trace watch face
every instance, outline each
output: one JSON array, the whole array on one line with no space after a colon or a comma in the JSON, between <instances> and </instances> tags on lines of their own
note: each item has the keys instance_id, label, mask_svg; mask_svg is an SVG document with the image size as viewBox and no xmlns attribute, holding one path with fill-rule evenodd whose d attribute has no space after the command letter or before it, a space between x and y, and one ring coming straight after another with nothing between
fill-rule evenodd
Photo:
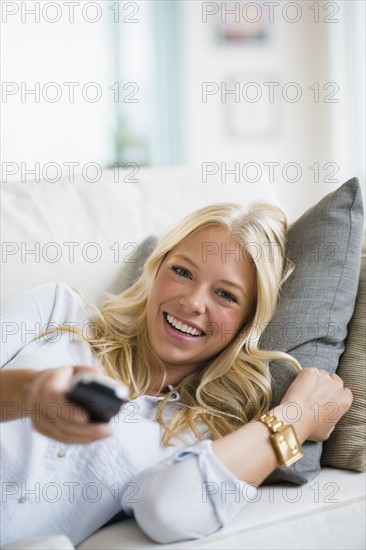
<instances>
[{"instance_id":1,"label":"watch face","mask_svg":"<svg viewBox=\"0 0 366 550\"><path fill-rule=\"evenodd\" d=\"M303 456L302 448L298 441L295 430L292 425L287 425L280 431L276 433L271 436L278 458L281 464L285 466L289 466L298 460Z\"/></svg>"}]
</instances>

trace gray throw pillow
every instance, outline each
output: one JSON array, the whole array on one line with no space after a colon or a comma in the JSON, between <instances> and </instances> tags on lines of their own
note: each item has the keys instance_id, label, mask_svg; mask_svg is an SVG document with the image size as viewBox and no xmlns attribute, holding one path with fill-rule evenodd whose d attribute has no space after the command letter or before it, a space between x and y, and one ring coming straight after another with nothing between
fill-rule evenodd
<instances>
[{"instance_id":1,"label":"gray throw pillow","mask_svg":"<svg viewBox=\"0 0 366 550\"><path fill-rule=\"evenodd\" d=\"M261 338L260 347L269 350L279 350L287 352L297 359L304 368L320 368L332 373L336 372L340 357L344 350L348 324L353 314L359 279L363 225L363 207L361 191L357 178L352 178L303 214L289 229L288 240L288 257L295 262L296 268L282 288L277 308L274 316ZM286 481L298 484L305 483L317 475L320 469L320 459L322 451L322 443L306 441L303 446L304 457L289 468L278 468L266 479L265 483ZM279 403L296 374L292 367L282 362L274 362L270 365L273 393L273 406Z\"/></svg>"},{"instance_id":2,"label":"gray throw pillow","mask_svg":"<svg viewBox=\"0 0 366 550\"><path fill-rule=\"evenodd\" d=\"M141 274L145 263L147 259L154 249L157 242L157 238L153 236L148 236L143 242L139 244L137 250L130 259L123 267L122 271L112 286L108 289L111 294L118 294L129 288L131 286L137 281Z\"/></svg>"}]
</instances>

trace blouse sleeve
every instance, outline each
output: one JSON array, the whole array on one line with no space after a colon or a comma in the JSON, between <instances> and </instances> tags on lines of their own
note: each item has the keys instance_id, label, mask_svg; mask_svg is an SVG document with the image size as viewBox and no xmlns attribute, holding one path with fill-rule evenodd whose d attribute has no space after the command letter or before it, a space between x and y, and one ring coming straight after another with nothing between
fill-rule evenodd
<instances>
[{"instance_id":1,"label":"blouse sleeve","mask_svg":"<svg viewBox=\"0 0 366 550\"><path fill-rule=\"evenodd\" d=\"M56 328L64 324L74 324L75 319L81 319L80 313L86 309L80 296L66 284L60 282L42 284L24 292L6 302L1 305L1 368L5 367L18 353L48 328Z\"/></svg>"},{"instance_id":2,"label":"blouse sleeve","mask_svg":"<svg viewBox=\"0 0 366 550\"><path fill-rule=\"evenodd\" d=\"M134 502L126 502L122 497L122 508L128 515L132 514L143 531L156 542L164 544L199 538L209 535L223 527L243 508L246 503L255 500L257 496L257 488L239 479L221 463L212 450L212 440L205 440L179 451L172 457L141 473L136 478L137 497Z\"/></svg>"}]
</instances>

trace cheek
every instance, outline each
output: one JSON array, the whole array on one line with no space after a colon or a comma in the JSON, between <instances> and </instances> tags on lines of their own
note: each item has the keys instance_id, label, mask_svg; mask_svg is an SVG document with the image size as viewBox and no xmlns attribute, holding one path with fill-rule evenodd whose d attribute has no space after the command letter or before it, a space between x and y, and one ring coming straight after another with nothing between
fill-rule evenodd
<instances>
[{"instance_id":1,"label":"cheek","mask_svg":"<svg viewBox=\"0 0 366 550\"><path fill-rule=\"evenodd\" d=\"M159 307L159 305L169 298L169 294L171 294L171 283L167 277L162 276L158 276L155 281L153 285L149 294L148 302L148 306L150 309Z\"/></svg>"},{"instance_id":2,"label":"cheek","mask_svg":"<svg viewBox=\"0 0 366 550\"><path fill-rule=\"evenodd\" d=\"M239 332L248 316L248 314L246 311L243 315L243 312L223 311L221 310L218 316L219 324L225 332L225 329L231 332L235 330Z\"/></svg>"}]
</instances>

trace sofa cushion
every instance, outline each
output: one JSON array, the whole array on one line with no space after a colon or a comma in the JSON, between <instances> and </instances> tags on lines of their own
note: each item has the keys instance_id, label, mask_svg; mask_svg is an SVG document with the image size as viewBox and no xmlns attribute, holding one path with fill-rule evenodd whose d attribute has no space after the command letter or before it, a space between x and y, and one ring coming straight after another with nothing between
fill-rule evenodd
<instances>
[{"instance_id":1,"label":"sofa cushion","mask_svg":"<svg viewBox=\"0 0 366 550\"><path fill-rule=\"evenodd\" d=\"M321 459L321 465L358 471L365 471L366 459L366 371L365 367L366 347L366 322L365 318L366 304L366 242L364 241L358 290L354 312L348 327L348 333L345 351L341 357L337 373L343 380L346 387L350 388L353 394L353 402L350 409L337 424L329 439L323 443L323 453Z\"/></svg>"},{"instance_id":2,"label":"sofa cushion","mask_svg":"<svg viewBox=\"0 0 366 550\"><path fill-rule=\"evenodd\" d=\"M1 550L74 550L74 547L68 537L61 535L60 536L34 537L20 540L1 546Z\"/></svg>"},{"instance_id":3,"label":"sofa cushion","mask_svg":"<svg viewBox=\"0 0 366 550\"><path fill-rule=\"evenodd\" d=\"M245 550L322 549L349 549L364 548L365 504L364 488L366 480L365 474L325 468L321 471L316 483L301 487L289 486L285 484L275 487L260 487L255 501L248 502L226 526L209 536L200 539L174 543L168 545L158 544L148 539L133 519L100 530L77 546L78 550L135 550L210 549L214 550L239 549ZM225 499L237 498L236 494L226 493Z\"/></svg>"},{"instance_id":4,"label":"sofa cushion","mask_svg":"<svg viewBox=\"0 0 366 550\"><path fill-rule=\"evenodd\" d=\"M316 367L332 373L336 372L340 357L344 350L348 324L353 313L357 291L359 274L363 225L363 208L361 191L357 178L352 178L335 191L327 195L314 206L308 210L289 228L287 252L289 258L295 262L296 267L281 291L277 308L274 316L261 338L260 347L269 350L273 349L287 352L297 359L304 368ZM267 478L266 482L287 481L302 485L319 473L322 444L308 441L303 444L304 457L289 468L278 468ZM285 363L274 361L270 366L273 383L273 405L278 404L289 386L296 376L294 369Z\"/></svg>"}]
</instances>

